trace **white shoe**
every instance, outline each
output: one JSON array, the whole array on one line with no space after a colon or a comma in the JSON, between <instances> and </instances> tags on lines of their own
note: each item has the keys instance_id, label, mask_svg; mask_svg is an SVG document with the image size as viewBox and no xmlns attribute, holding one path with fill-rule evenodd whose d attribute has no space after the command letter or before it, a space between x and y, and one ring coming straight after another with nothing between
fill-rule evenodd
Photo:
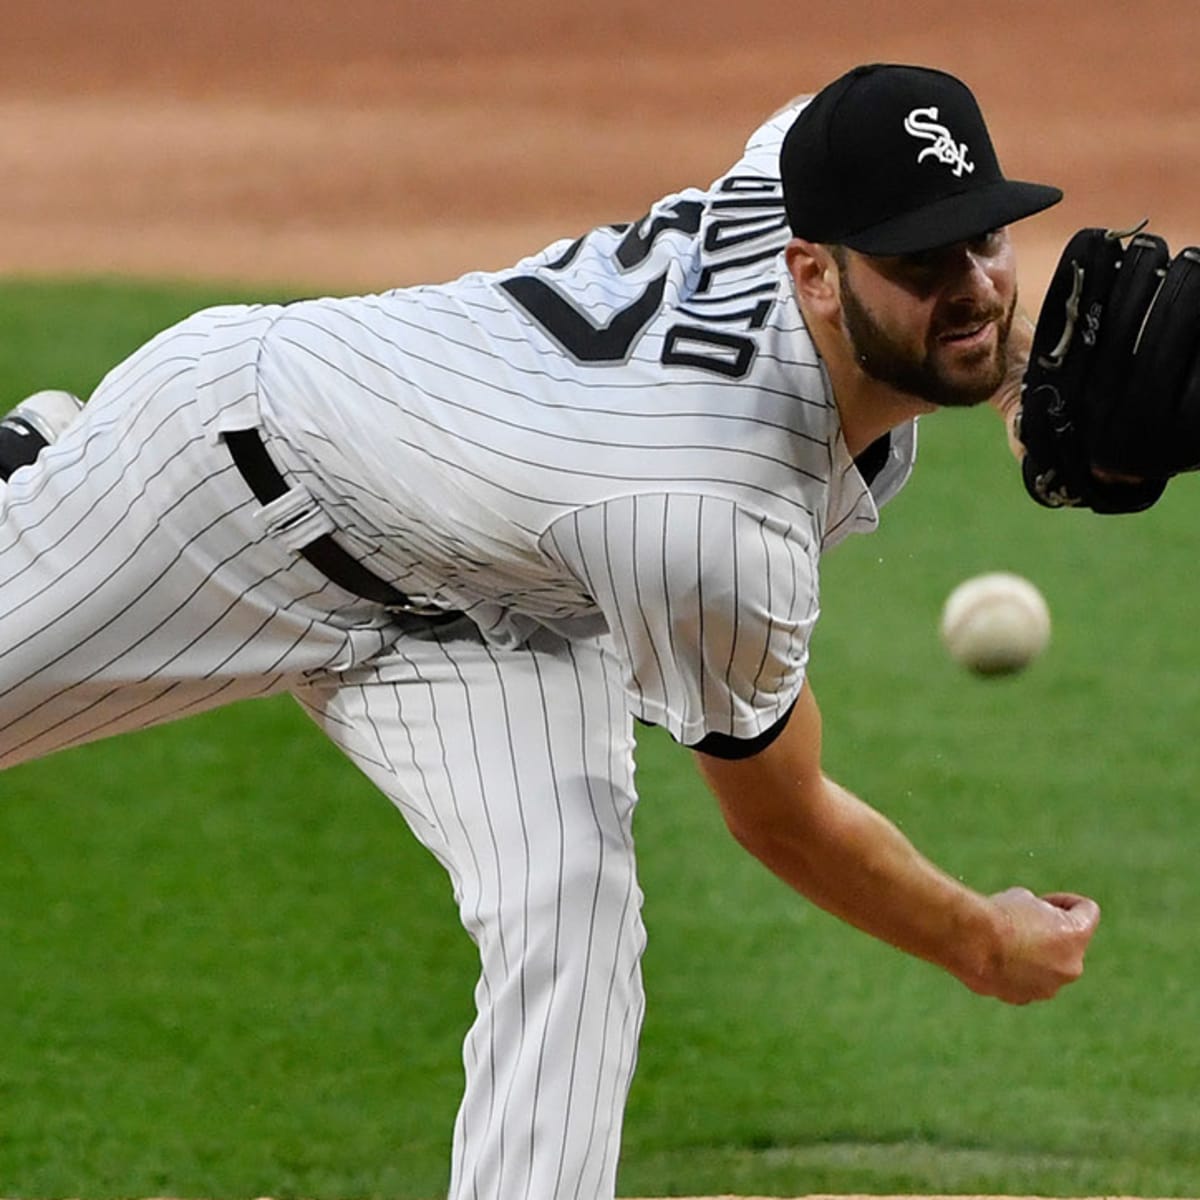
<instances>
[{"instance_id":1,"label":"white shoe","mask_svg":"<svg viewBox=\"0 0 1200 1200\"><path fill-rule=\"evenodd\" d=\"M83 407L83 402L73 394L60 390L43 390L28 396L13 408L0 422L0 426L24 436L36 435L45 445L54 442L74 420Z\"/></svg>"}]
</instances>

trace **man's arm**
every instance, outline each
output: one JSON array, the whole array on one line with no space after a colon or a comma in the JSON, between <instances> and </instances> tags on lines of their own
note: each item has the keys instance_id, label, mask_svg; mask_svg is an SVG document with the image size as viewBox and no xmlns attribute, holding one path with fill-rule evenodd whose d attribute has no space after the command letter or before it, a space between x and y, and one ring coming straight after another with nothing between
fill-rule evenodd
<instances>
[{"instance_id":1,"label":"man's arm","mask_svg":"<svg viewBox=\"0 0 1200 1200\"><path fill-rule=\"evenodd\" d=\"M1025 457L1025 448L1019 438L1019 423L1023 380L1029 361L1035 326L1029 316L1021 308L1014 314L1009 337L1007 374L999 390L990 398L989 403L1000 415L1005 423L1010 451L1019 463Z\"/></svg>"},{"instance_id":2,"label":"man's arm","mask_svg":"<svg viewBox=\"0 0 1200 1200\"><path fill-rule=\"evenodd\" d=\"M1065 893L1042 898L1018 887L989 898L968 888L924 858L889 820L825 776L820 767L821 719L807 682L783 733L765 749L750 758L730 761L699 753L695 756L735 838L780 878L822 908L883 941L944 968L976 992L1016 1004L1049 998L1082 973L1084 954L1100 916L1094 901Z\"/></svg>"}]
</instances>

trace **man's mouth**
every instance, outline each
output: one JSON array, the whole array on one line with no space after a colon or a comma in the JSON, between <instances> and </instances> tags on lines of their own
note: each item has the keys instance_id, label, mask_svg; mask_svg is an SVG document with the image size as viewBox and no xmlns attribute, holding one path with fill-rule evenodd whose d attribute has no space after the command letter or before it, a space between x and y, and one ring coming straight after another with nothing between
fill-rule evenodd
<instances>
[{"instance_id":1,"label":"man's mouth","mask_svg":"<svg viewBox=\"0 0 1200 1200\"><path fill-rule=\"evenodd\" d=\"M993 319L989 318L983 321L941 332L938 336L938 341L944 344L960 347L968 347L984 342L989 334L993 324Z\"/></svg>"}]
</instances>

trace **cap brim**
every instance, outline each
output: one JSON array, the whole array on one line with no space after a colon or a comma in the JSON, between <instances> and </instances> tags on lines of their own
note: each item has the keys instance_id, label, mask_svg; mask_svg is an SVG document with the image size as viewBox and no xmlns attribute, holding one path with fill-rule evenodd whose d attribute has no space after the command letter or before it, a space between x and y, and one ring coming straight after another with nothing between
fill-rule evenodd
<instances>
[{"instance_id":1,"label":"cap brim","mask_svg":"<svg viewBox=\"0 0 1200 1200\"><path fill-rule=\"evenodd\" d=\"M943 198L918 210L897 216L877 225L838 239L850 248L870 255L894 255L916 253L971 239L991 230L1000 228L1050 207L1062 199L1062 191L1052 186L1018 181L1003 180Z\"/></svg>"}]
</instances>

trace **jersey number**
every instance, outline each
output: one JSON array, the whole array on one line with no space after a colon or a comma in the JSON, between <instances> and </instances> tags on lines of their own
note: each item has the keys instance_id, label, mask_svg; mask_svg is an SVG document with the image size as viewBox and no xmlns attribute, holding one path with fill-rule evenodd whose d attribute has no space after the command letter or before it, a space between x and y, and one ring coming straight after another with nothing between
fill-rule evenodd
<instances>
[{"instance_id":1,"label":"jersey number","mask_svg":"<svg viewBox=\"0 0 1200 1200\"><path fill-rule=\"evenodd\" d=\"M633 302L616 312L606 325L598 326L568 299L537 277L521 276L504 281L500 286L536 321L578 361L585 363L608 363L625 361L634 344L660 306L666 282L665 274L649 283Z\"/></svg>"},{"instance_id":2,"label":"jersey number","mask_svg":"<svg viewBox=\"0 0 1200 1200\"><path fill-rule=\"evenodd\" d=\"M501 282L500 287L579 363L597 364L626 362L633 348L661 306L667 279L665 272L649 282L631 302L614 313L606 324L600 325L564 295L536 275L517 276ZM665 364L691 366L740 379L748 370L756 349L752 339L695 325L676 324L668 330L660 360ZM627 228L613 255L624 272L635 268L648 259L656 239L670 229L693 235L699 231L703 207L699 202L681 200L651 219L649 214ZM585 239L580 237L550 268L562 270L574 260Z\"/></svg>"}]
</instances>

